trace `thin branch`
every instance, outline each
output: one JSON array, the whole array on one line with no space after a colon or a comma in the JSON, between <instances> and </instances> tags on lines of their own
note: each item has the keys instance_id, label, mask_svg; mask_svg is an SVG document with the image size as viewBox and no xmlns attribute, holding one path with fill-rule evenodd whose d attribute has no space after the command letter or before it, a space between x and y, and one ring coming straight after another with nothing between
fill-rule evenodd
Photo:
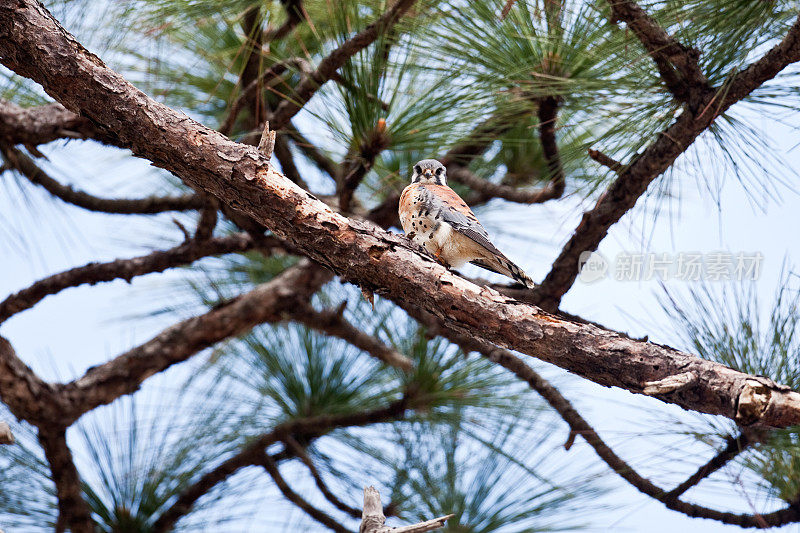
<instances>
[{"instance_id":1,"label":"thin branch","mask_svg":"<svg viewBox=\"0 0 800 533\"><path fill-rule=\"evenodd\" d=\"M274 129L281 129L291 120L314 95L323 84L332 78L337 70L350 58L374 42L381 33L390 29L414 4L415 0L397 0L380 18L346 41L320 62L319 66L298 84L291 99L283 100L276 109L272 119Z\"/></svg>"},{"instance_id":2,"label":"thin branch","mask_svg":"<svg viewBox=\"0 0 800 533\"><path fill-rule=\"evenodd\" d=\"M475 198L467 198L468 204L482 203L491 198L501 198L513 202L527 204L543 203L549 200L559 198L563 193L563 188L555 185L551 182L541 189L527 190L507 185L493 183L477 176L465 167L452 164L447 169L448 178L467 186L478 193Z\"/></svg>"},{"instance_id":3,"label":"thin branch","mask_svg":"<svg viewBox=\"0 0 800 533\"><path fill-rule=\"evenodd\" d=\"M221 341L242 333L261 323L281 321L283 312L293 308L299 301L308 298L330 279L330 273L304 260L269 281L234 299L203 314L174 324L143 344L132 349L103 364L91 368L81 377L69 383L57 386L60 397L66 405L61 419L67 423L75 420L84 413L98 406L109 403L121 396L135 392L145 379Z\"/></svg>"},{"instance_id":4,"label":"thin branch","mask_svg":"<svg viewBox=\"0 0 800 533\"><path fill-rule=\"evenodd\" d=\"M266 453L262 450L258 459L259 463L270 476L284 497L306 513L312 518L332 530L338 533L350 533L348 529L344 527L326 513L315 507L292 489L280 473L278 467L270 455Z\"/></svg>"},{"instance_id":5,"label":"thin branch","mask_svg":"<svg viewBox=\"0 0 800 533\"><path fill-rule=\"evenodd\" d=\"M711 86L697 63L700 55L698 50L684 47L671 36L635 2L628 0L608 0L614 21L624 21L644 46L654 61L661 77L668 89L678 100L687 102L694 100L693 105L701 98L702 94L711 91Z\"/></svg>"},{"instance_id":6,"label":"thin branch","mask_svg":"<svg viewBox=\"0 0 800 533\"><path fill-rule=\"evenodd\" d=\"M385 122L379 122L368 138L359 148L358 152L349 156L350 164L340 166L343 170L343 175L338 181L337 193L339 197L339 208L344 212L349 211L354 192L372 168L378 155L389 146L389 139L385 132Z\"/></svg>"},{"instance_id":7,"label":"thin branch","mask_svg":"<svg viewBox=\"0 0 800 533\"><path fill-rule=\"evenodd\" d=\"M263 41L267 43L284 38L304 19L304 10L301 0L281 0L281 4L283 5L287 15L286 21L278 27L273 29L268 29L264 32Z\"/></svg>"},{"instance_id":8,"label":"thin branch","mask_svg":"<svg viewBox=\"0 0 800 533\"><path fill-rule=\"evenodd\" d=\"M204 257L233 253L240 253L254 248L255 244L251 237L243 233L238 233L227 236L198 241L194 239L168 250L156 251L146 255L127 259L119 259L105 263L91 263L49 276L18 292L9 296L0 303L0 324L16 313L29 309L49 295L56 294L67 288L121 279L129 282L134 277L185 265ZM259 244L264 250L269 250L268 244L280 249L280 243L275 239L265 237Z\"/></svg>"},{"instance_id":9,"label":"thin branch","mask_svg":"<svg viewBox=\"0 0 800 533\"><path fill-rule=\"evenodd\" d=\"M303 304L293 308L288 312L287 317L308 327L324 333L344 340L388 365L398 368L404 371L410 371L413 367L413 362L405 356L381 342L377 337L367 334L353 325L344 318L340 310L328 310L318 311L308 304Z\"/></svg>"},{"instance_id":10,"label":"thin branch","mask_svg":"<svg viewBox=\"0 0 800 533\"><path fill-rule=\"evenodd\" d=\"M363 426L402 418L409 409L424 405L424 400L409 392L400 399L384 407L373 410L354 413L331 415L324 415L287 421L277 426L271 431L254 440L238 453L218 466L202 475L199 479L181 493L176 501L154 523L152 527L153 533L163 533L171 530L175 523L184 515L189 512L196 501L216 485L229 477L242 468L253 465L260 465L262 451L267 447L290 436L296 439L308 440L322 436L337 428Z\"/></svg>"},{"instance_id":11,"label":"thin branch","mask_svg":"<svg viewBox=\"0 0 800 533\"><path fill-rule=\"evenodd\" d=\"M58 506L58 518L55 531L62 532L68 530L74 533L94 533L96 525L91 517L89 508L83 496L81 481L73 460L71 452L66 441L66 430L62 427L53 427L47 428L39 427L38 438L49 464L55 486Z\"/></svg>"},{"instance_id":12,"label":"thin branch","mask_svg":"<svg viewBox=\"0 0 800 533\"><path fill-rule=\"evenodd\" d=\"M257 78L250 81L247 84L234 101L225 119L218 129L219 132L225 135L230 135L237 118L247 103L252 101L257 94L260 87L268 86L285 72L292 61L290 60L278 62L262 73Z\"/></svg>"},{"instance_id":13,"label":"thin branch","mask_svg":"<svg viewBox=\"0 0 800 533\"><path fill-rule=\"evenodd\" d=\"M155 214L167 211L180 211L200 209L204 204L203 198L196 194L174 197L152 197L140 199L109 199L97 197L58 182L39 167L32 159L16 148L5 146L0 146L0 150L11 166L17 170L31 182L44 188L51 194L68 203L91 211L115 214Z\"/></svg>"},{"instance_id":14,"label":"thin branch","mask_svg":"<svg viewBox=\"0 0 800 533\"><path fill-rule=\"evenodd\" d=\"M326 499L338 509L348 514L354 518L361 518L361 510L350 506L340 500L327 486L318 470L304 448L300 445L294 437L288 436L284 441L287 449L300 459L301 462L306 466L313 478L317 487Z\"/></svg>"},{"instance_id":15,"label":"thin branch","mask_svg":"<svg viewBox=\"0 0 800 533\"><path fill-rule=\"evenodd\" d=\"M746 449L751 443L746 434L742 433L737 436L729 436L726 440L726 446L717 454L684 481L673 489L666 493L665 499L676 499L716 471L723 467Z\"/></svg>"},{"instance_id":16,"label":"thin branch","mask_svg":"<svg viewBox=\"0 0 800 533\"><path fill-rule=\"evenodd\" d=\"M195 233L194 240L203 241L210 239L212 236L218 220L218 212L219 206L217 200L207 195L205 199L205 204L201 211L197 226Z\"/></svg>"}]
</instances>

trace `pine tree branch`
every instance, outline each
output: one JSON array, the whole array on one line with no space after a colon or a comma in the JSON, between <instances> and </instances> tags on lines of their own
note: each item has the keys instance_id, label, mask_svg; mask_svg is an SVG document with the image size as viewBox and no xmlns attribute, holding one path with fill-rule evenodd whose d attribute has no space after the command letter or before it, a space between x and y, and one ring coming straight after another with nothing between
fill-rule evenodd
<instances>
[{"instance_id":1,"label":"pine tree branch","mask_svg":"<svg viewBox=\"0 0 800 533\"><path fill-rule=\"evenodd\" d=\"M354 192L372 168L378 155L389 146L389 139L384 132L385 125L378 124L369 137L360 147L357 153L350 153L345 163L340 165L344 174L338 180L337 193L339 197L339 209L343 212L349 212Z\"/></svg>"},{"instance_id":2,"label":"pine tree branch","mask_svg":"<svg viewBox=\"0 0 800 533\"><path fill-rule=\"evenodd\" d=\"M190 511L196 501L214 487L242 468L260 463L263 450L272 444L289 437L306 440L319 437L337 428L362 426L403 418L409 409L424 405L424 400L417 398L413 393L409 392L398 400L378 409L348 414L324 415L287 421L277 426L271 431L257 438L235 455L203 475L181 493L176 501L153 523L152 533L161 533L170 531L178 520Z\"/></svg>"},{"instance_id":3,"label":"pine tree branch","mask_svg":"<svg viewBox=\"0 0 800 533\"><path fill-rule=\"evenodd\" d=\"M146 255L127 259L118 259L105 263L91 263L49 276L18 292L9 296L0 303L0 324L16 313L29 309L46 297L58 293L67 288L121 279L129 282L134 277L164 270L191 263L201 258L232 253L239 253L253 249L256 245L251 237L243 233L238 233L223 237L206 239L202 241L192 240L168 250L156 251ZM266 251L272 248L281 249L281 244L274 238L264 237L259 240L258 247Z\"/></svg>"},{"instance_id":4,"label":"pine tree branch","mask_svg":"<svg viewBox=\"0 0 800 533\"><path fill-rule=\"evenodd\" d=\"M329 310L317 311L309 303L302 303L291 309L286 314L287 318L328 335L340 338L388 365L408 372L412 369L413 363L410 359L381 342L378 338L362 331L346 320L342 314L343 309L339 310Z\"/></svg>"},{"instance_id":5,"label":"pine tree branch","mask_svg":"<svg viewBox=\"0 0 800 533\"><path fill-rule=\"evenodd\" d=\"M49 104L27 108L23 108L12 102L0 98L0 144L7 145L21 144L34 146L47 143L59 139L90 139L98 136L95 126L87 119L69 111L57 103Z\"/></svg>"},{"instance_id":6,"label":"pine tree branch","mask_svg":"<svg viewBox=\"0 0 800 533\"><path fill-rule=\"evenodd\" d=\"M397 0L380 18L346 41L321 61L317 68L303 79L295 89L291 99L283 100L276 109L271 120L275 129L281 129L291 120L314 95L321 86L332 78L340 67L345 64L348 59L364 49L377 39L380 34L392 28L413 4L416 0Z\"/></svg>"},{"instance_id":7,"label":"pine tree branch","mask_svg":"<svg viewBox=\"0 0 800 533\"><path fill-rule=\"evenodd\" d=\"M621 163L608 156L602 152L594 149L588 149L588 155L594 160L613 171L618 173L623 167Z\"/></svg>"},{"instance_id":8,"label":"pine tree branch","mask_svg":"<svg viewBox=\"0 0 800 533\"><path fill-rule=\"evenodd\" d=\"M322 524L333 531L340 533L350 533L350 531L326 513L315 507L291 488L281 474L276 463L269 454L262 449L259 455L258 462L271 477L284 497L295 505L316 521Z\"/></svg>"},{"instance_id":9,"label":"pine tree branch","mask_svg":"<svg viewBox=\"0 0 800 533\"><path fill-rule=\"evenodd\" d=\"M55 485L58 509L58 519L56 525L56 532L62 532L68 530L74 533L94 533L96 526L82 492L81 481L73 460L71 452L66 441L66 428L61 427L39 428L38 439L44 451L46 459L49 463Z\"/></svg>"},{"instance_id":10,"label":"pine tree branch","mask_svg":"<svg viewBox=\"0 0 800 533\"><path fill-rule=\"evenodd\" d=\"M110 199L97 197L58 182L39 167L33 160L18 149L8 146L0 146L0 150L8 163L34 184L42 187L52 195L63 201L90 211L114 214L156 214L168 211L180 211L202 209L204 202L203 198L199 195L195 194L173 197L152 197L140 199Z\"/></svg>"},{"instance_id":11,"label":"pine tree branch","mask_svg":"<svg viewBox=\"0 0 800 533\"><path fill-rule=\"evenodd\" d=\"M664 172L713 122L715 118L775 76L785 67L800 60L800 16L785 36L783 40L750 66L732 77L728 86L705 94L694 111L688 108L638 156L619 172L619 176L598 200L594 208L583 215L581 222L553 264L550 271L536 291L537 303L547 309L557 309L564 294L570 289L578 275L579 257L585 251L595 251L613 224L617 222L632 208L654 180Z\"/></svg>"},{"instance_id":12,"label":"pine tree branch","mask_svg":"<svg viewBox=\"0 0 800 533\"><path fill-rule=\"evenodd\" d=\"M281 0L281 3L284 7L287 16L287 20L277 28L270 28L265 31L263 37L263 41L267 43L284 38L304 19L304 8L301 0Z\"/></svg>"},{"instance_id":13,"label":"pine tree branch","mask_svg":"<svg viewBox=\"0 0 800 533\"><path fill-rule=\"evenodd\" d=\"M703 465L683 482L665 494L665 499L677 499L687 491L724 466L749 447L751 443L746 434L742 433L737 436L731 436L726 439L726 446L716 455Z\"/></svg>"},{"instance_id":14,"label":"pine tree branch","mask_svg":"<svg viewBox=\"0 0 800 533\"><path fill-rule=\"evenodd\" d=\"M350 506L340 500L327 486L318 470L304 448L300 445L294 437L289 436L283 440L287 448L294 455L306 466L313 478L317 487L326 499L328 501L338 509L348 514L354 518L361 518L361 510Z\"/></svg>"},{"instance_id":15,"label":"pine tree branch","mask_svg":"<svg viewBox=\"0 0 800 533\"><path fill-rule=\"evenodd\" d=\"M623 21L632 30L654 61L661 77L668 89L678 100L694 104L690 100L696 99L712 88L698 65L699 50L685 47L671 36L635 2L628 0L608 0L612 13L612 22Z\"/></svg>"},{"instance_id":16,"label":"pine tree branch","mask_svg":"<svg viewBox=\"0 0 800 533\"><path fill-rule=\"evenodd\" d=\"M39 378L17 355L13 347L8 340L0 335L0 399L17 418L26 420L37 425L44 423L50 425L55 425L59 423L62 412L61 406L53 390L53 386Z\"/></svg>"},{"instance_id":17,"label":"pine tree branch","mask_svg":"<svg viewBox=\"0 0 800 533\"><path fill-rule=\"evenodd\" d=\"M465 199L470 206L479 203L483 203L492 198L501 198L515 203L530 204L544 203L549 200L561 197L563 193L563 187L550 182L544 188L533 190L527 190L507 185L493 183L477 176L466 168L452 164L447 167L447 178L467 186L478 193L474 198Z\"/></svg>"},{"instance_id":18,"label":"pine tree branch","mask_svg":"<svg viewBox=\"0 0 800 533\"><path fill-rule=\"evenodd\" d=\"M297 265L288 269L273 279L236 298L201 315L174 324L145 343L130 350L101 365L90 368L83 376L71 382L55 386L58 394L65 406L61 415L63 423L70 423L86 412L98 406L110 403L118 397L135 392L145 379L168 368L217 343L247 331L256 325L266 322L277 322L283 320L283 313L309 297L325 283L330 280L330 274L307 261L302 261Z\"/></svg>"},{"instance_id":19,"label":"pine tree branch","mask_svg":"<svg viewBox=\"0 0 800 533\"><path fill-rule=\"evenodd\" d=\"M212 237L218 221L218 202L213 197L205 196L204 200L205 202L200 214L197 226L195 231L194 240L199 241L206 241Z\"/></svg>"},{"instance_id":20,"label":"pine tree branch","mask_svg":"<svg viewBox=\"0 0 800 533\"><path fill-rule=\"evenodd\" d=\"M641 395L648 384L690 371L699 377L691 386L657 398L695 411L726 416L744 425L783 427L800 423L800 394L763 378L751 376L667 347L632 339L589 325L570 322L473 284L453 274L432 259L418 253L406 238L340 215L275 171L253 148L239 144L150 99L77 45L40 5L30 0L19 0L13 9L0 5L0 34L7 33L10 39L0 39L0 57L9 67L40 82L54 97L114 131L125 142L129 142L135 154L155 160L189 184L248 214L318 263L367 290L377 291L407 311L423 310L441 317L450 328L546 360L602 385L616 386ZM625 172L635 172L637 187L661 165L668 165L678 154L672 137L665 147L663 137ZM636 199L622 174L617 186L625 201ZM162 370L175 359L165 354L161 364L145 366L148 373ZM205 348L208 337L197 334L187 341ZM692 118L691 134L695 136L707 125ZM671 129L687 128L685 113ZM143 376L137 371L133 380L133 391ZM100 405L112 394L98 402L83 402L85 406ZM619 201L617 194L607 194L612 203ZM601 234L608 230L600 218ZM177 360L191 355L182 352Z\"/></svg>"}]
</instances>

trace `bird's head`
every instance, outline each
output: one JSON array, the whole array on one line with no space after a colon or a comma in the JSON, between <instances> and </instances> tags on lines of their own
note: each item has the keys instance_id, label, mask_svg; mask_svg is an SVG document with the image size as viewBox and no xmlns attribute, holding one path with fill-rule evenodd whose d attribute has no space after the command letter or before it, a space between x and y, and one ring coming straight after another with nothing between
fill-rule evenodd
<instances>
[{"instance_id":1,"label":"bird's head","mask_svg":"<svg viewBox=\"0 0 800 533\"><path fill-rule=\"evenodd\" d=\"M411 182L414 183L429 183L441 185L446 185L446 169L440 162L434 159L426 159L420 161L414 165Z\"/></svg>"}]
</instances>

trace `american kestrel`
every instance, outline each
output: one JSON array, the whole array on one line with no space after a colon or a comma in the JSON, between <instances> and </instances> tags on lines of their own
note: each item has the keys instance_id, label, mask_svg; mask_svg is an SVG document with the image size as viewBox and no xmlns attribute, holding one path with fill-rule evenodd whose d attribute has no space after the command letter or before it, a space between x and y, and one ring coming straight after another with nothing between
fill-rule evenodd
<instances>
[{"instance_id":1,"label":"american kestrel","mask_svg":"<svg viewBox=\"0 0 800 533\"><path fill-rule=\"evenodd\" d=\"M509 277L529 288L534 288L534 283L526 273L512 262L490 242L488 234L467 205L456 192L446 185L446 169L438 160L426 159L414 164L411 182L402 192L399 204L399 216L404 231L409 238L426 249L446 265L458 268L468 262L489 270Z\"/></svg>"}]
</instances>

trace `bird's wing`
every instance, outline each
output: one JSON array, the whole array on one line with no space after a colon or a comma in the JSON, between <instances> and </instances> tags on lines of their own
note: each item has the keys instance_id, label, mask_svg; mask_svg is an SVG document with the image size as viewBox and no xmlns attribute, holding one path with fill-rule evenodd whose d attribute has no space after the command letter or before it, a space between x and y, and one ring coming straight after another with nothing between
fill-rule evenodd
<instances>
[{"instance_id":1,"label":"bird's wing","mask_svg":"<svg viewBox=\"0 0 800 533\"><path fill-rule=\"evenodd\" d=\"M441 220L451 225L455 230L474 241L491 253L501 257L505 257L490 241L486 231L466 204L455 191L445 185L423 184L420 189L424 209L428 211L428 217Z\"/></svg>"}]
</instances>

